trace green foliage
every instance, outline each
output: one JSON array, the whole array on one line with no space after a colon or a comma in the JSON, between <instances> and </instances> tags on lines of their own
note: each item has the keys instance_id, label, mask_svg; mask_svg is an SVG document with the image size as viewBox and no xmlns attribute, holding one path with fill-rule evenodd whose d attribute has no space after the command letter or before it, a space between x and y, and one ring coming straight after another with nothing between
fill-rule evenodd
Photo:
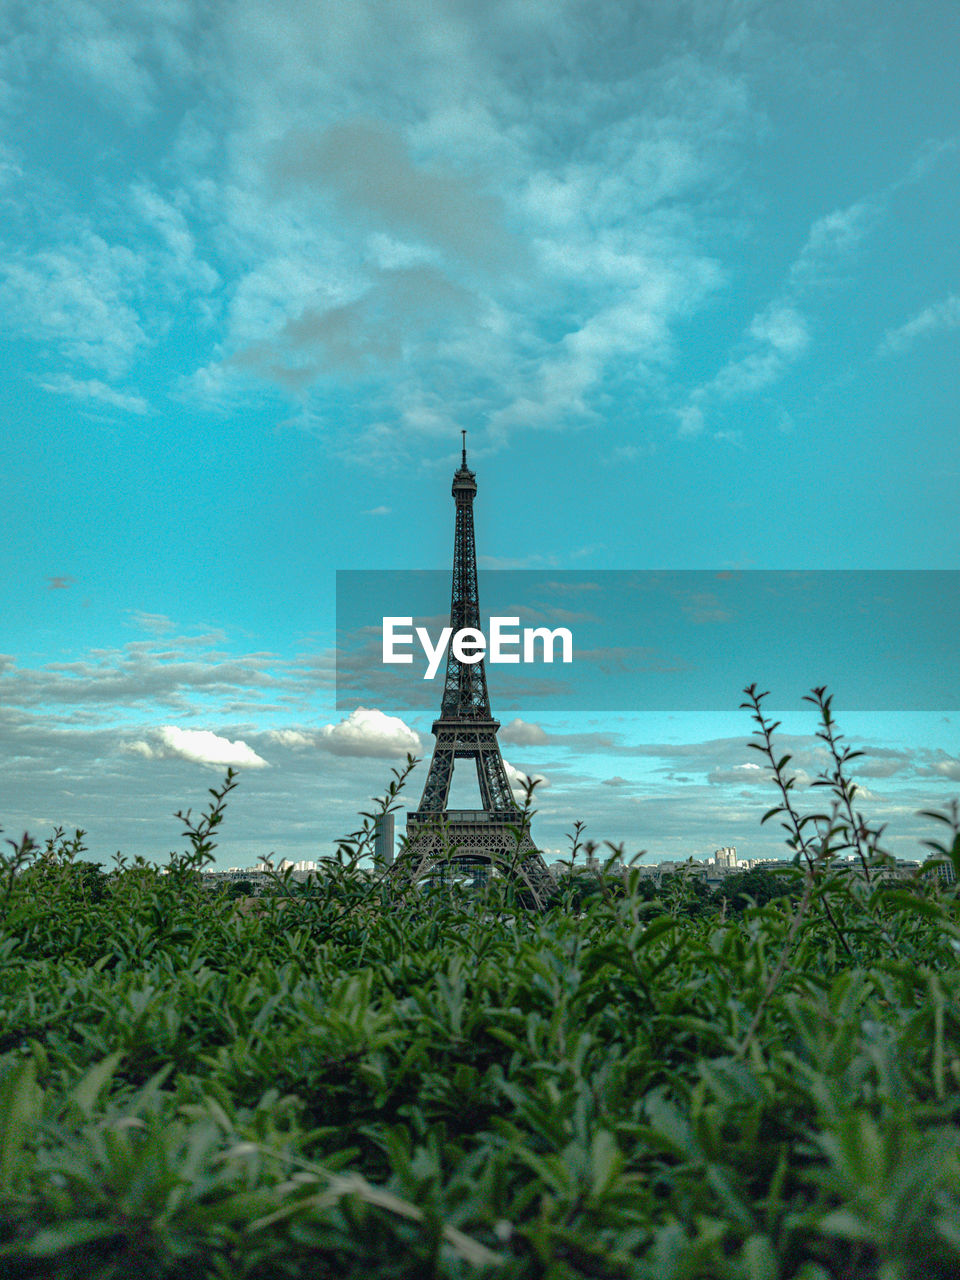
<instances>
[{"instance_id":1,"label":"green foliage","mask_svg":"<svg viewBox=\"0 0 960 1280\"><path fill-rule=\"evenodd\" d=\"M525 910L511 886L494 880L484 895L452 889L425 897L357 869L377 816L370 813L309 892L281 877L251 909L199 885L235 777L230 773L199 820L180 813L188 848L163 869L120 858L109 875L80 861L84 833L13 845L0 866L0 1271L26 1280L287 1277L595 1277L632 1280L946 1280L960 1273L960 929L956 891L933 879L888 883L878 832L862 820L828 699L816 691L833 764L822 780L823 811L801 814L755 688L747 693L774 782L795 868L730 878L722 906L681 875L658 889L634 867L614 889L605 877L575 877L543 912ZM950 859L958 849L956 808L938 816L951 833L937 852ZM836 855L854 850L863 876L837 873ZM393 806L406 771L399 772L380 808Z\"/></svg>"}]
</instances>

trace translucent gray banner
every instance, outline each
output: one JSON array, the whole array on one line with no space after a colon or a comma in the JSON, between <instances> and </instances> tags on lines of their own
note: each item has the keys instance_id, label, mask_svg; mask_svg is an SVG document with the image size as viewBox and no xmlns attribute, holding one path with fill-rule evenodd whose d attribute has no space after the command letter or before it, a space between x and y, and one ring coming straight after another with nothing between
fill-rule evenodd
<instances>
[{"instance_id":1,"label":"translucent gray banner","mask_svg":"<svg viewBox=\"0 0 960 1280\"><path fill-rule=\"evenodd\" d=\"M755 682L770 691L775 706L797 706L812 687L825 684L848 710L951 710L960 707L957 643L960 632L960 571L601 571L493 570L478 574L487 682L494 714L502 718L541 710L653 711L728 710L738 706L743 686ZM337 707L346 710L359 706L439 709L446 663L443 651L433 679L423 678L450 619L451 581L449 571L346 571L337 572ZM524 661L524 631L569 632L571 662L562 662L563 636L552 636L553 663L545 662L543 636L534 636L529 661ZM394 625L393 656L410 655L410 662L384 662L384 618L411 619ZM490 653L491 618L511 620L500 630L518 639Z\"/></svg>"}]
</instances>

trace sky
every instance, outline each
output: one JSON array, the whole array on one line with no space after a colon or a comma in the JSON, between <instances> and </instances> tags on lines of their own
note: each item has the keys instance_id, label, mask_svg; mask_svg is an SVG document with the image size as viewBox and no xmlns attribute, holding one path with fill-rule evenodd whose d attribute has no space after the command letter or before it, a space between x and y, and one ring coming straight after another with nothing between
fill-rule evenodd
<instances>
[{"instance_id":1,"label":"sky","mask_svg":"<svg viewBox=\"0 0 960 1280\"><path fill-rule=\"evenodd\" d=\"M423 758L405 793L414 809L426 774L434 709L378 699L375 682L348 708L336 701L337 571L447 570L454 540L450 484L464 428L477 481L476 534L482 569L567 573L897 571L922 608L924 571L960 569L958 386L960 311L956 210L960 205L960 9L944 0L817 0L801 5L758 0L299 1L38 0L0 3L0 377L4 493L0 523L0 822L6 839L83 828L90 857L108 863L117 850L158 860L183 845L177 809L200 809L230 763L241 771L220 833L219 866L325 855L410 751ZM511 774L540 776L534 833L550 858L563 853L572 824L650 858L701 857L732 843L747 857L784 853L780 832L759 820L772 803L736 675L709 703L652 706L638 695L601 707L509 703L500 737ZM854 747L865 815L887 824L889 848L911 858L938 829L919 814L960 793L960 734L949 652L916 648L900 689L869 706L858 683L871 634L834 624L824 642L836 716ZM794 759L801 801L826 760L787 645L756 635L757 668ZM727 651L724 621L704 603L686 638L703 667ZM608 604L609 648L644 644L645 613ZM894 653L891 610L877 608L876 646ZM496 667L487 676L498 715Z\"/></svg>"}]
</instances>

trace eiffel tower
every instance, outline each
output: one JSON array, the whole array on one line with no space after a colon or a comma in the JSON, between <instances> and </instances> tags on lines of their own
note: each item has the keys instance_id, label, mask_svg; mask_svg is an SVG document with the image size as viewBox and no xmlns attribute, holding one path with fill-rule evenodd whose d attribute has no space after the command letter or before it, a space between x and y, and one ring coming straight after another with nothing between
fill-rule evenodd
<instances>
[{"instance_id":1,"label":"eiffel tower","mask_svg":"<svg viewBox=\"0 0 960 1280\"><path fill-rule=\"evenodd\" d=\"M494 868L515 878L528 905L542 907L555 889L553 878L535 845L511 790L496 735L501 723L492 717L483 659L469 664L457 659L449 647L440 715L433 725L435 745L419 808L407 815L407 839L402 861L415 881L429 874L444 878L452 870L470 871L482 882ZM450 625L454 634L465 628L480 629L473 505L477 487L475 475L467 466L464 430L461 467L454 473L452 491L456 511ZM448 810L447 805L455 761L465 759L475 761L483 808L475 810Z\"/></svg>"}]
</instances>

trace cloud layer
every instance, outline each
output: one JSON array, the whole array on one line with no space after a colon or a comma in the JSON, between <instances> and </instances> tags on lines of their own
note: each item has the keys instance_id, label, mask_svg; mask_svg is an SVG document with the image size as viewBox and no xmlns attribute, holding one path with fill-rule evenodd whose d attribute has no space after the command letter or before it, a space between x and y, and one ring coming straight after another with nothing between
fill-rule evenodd
<instances>
[{"instance_id":1,"label":"cloud layer","mask_svg":"<svg viewBox=\"0 0 960 1280\"><path fill-rule=\"evenodd\" d=\"M262 758L243 740L231 741L208 730L183 729L176 726L163 726L157 730L153 741L135 740L129 746L130 751L147 759L178 757L195 763L212 766L230 766L238 768L268 768L268 762Z\"/></svg>"},{"instance_id":2,"label":"cloud layer","mask_svg":"<svg viewBox=\"0 0 960 1280\"><path fill-rule=\"evenodd\" d=\"M328 724L319 731L318 744L337 755L383 759L402 758L408 754L418 754L422 751L420 737L399 718L387 715L376 709L358 707L337 724Z\"/></svg>"}]
</instances>

